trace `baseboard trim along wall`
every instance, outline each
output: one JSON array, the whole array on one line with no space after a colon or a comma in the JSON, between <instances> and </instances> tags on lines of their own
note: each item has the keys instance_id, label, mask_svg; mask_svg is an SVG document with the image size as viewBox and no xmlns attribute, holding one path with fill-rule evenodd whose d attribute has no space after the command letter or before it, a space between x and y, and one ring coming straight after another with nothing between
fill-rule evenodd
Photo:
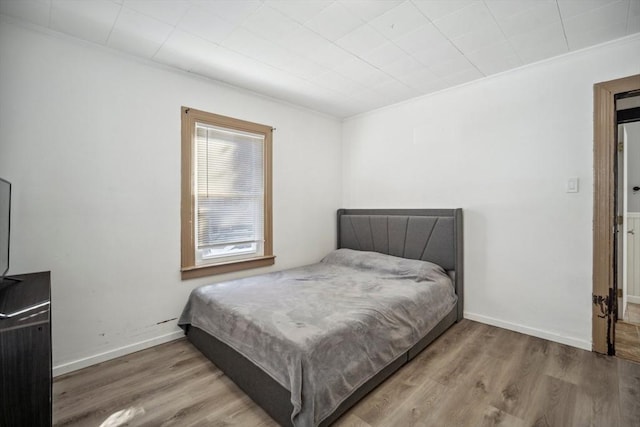
<instances>
[{"instance_id":1,"label":"baseboard trim along wall","mask_svg":"<svg viewBox=\"0 0 640 427\"><path fill-rule=\"evenodd\" d=\"M640 296L627 295L627 301L630 303L636 304L640 304Z\"/></svg>"},{"instance_id":2,"label":"baseboard trim along wall","mask_svg":"<svg viewBox=\"0 0 640 427\"><path fill-rule=\"evenodd\" d=\"M177 331L161 336L122 347L92 356L59 365L53 367L53 376L56 377L62 375L106 361L178 339L184 336L184 331ZM591 352L591 342L561 335L494 318L464 311L464 318L536 337L586 350Z\"/></svg>"},{"instance_id":3,"label":"baseboard trim along wall","mask_svg":"<svg viewBox=\"0 0 640 427\"><path fill-rule=\"evenodd\" d=\"M167 334L129 345L121 347L102 353L55 366L53 368L53 377L55 377L68 373L96 364L103 362L135 352L178 339L184 336L184 332L180 330Z\"/></svg>"},{"instance_id":4,"label":"baseboard trim along wall","mask_svg":"<svg viewBox=\"0 0 640 427\"><path fill-rule=\"evenodd\" d=\"M497 319L479 314L471 313L464 311L464 318L486 324L510 330L532 336L563 344L589 351L593 350L591 341L582 340L577 338L569 337L561 335L551 332Z\"/></svg>"}]
</instances>

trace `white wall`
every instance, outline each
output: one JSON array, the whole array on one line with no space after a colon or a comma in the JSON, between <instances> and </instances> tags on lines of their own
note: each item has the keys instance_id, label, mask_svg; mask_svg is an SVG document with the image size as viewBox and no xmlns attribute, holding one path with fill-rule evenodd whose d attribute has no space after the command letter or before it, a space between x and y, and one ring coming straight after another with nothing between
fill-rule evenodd
<instances>
[{"instance_id":1,"label":"white wall","mask_svg":"<svg viewBox=\"0 0 640 427\"><path fill-rule=\"evenodd\" d=\"M626 254L626 287L623 291L622 315L624 319L627 308L625 303L630 302L636 304L640 304L640 213L629 213L627 216L627 229L633 229L636 233L627 235L627 243L624 249Z\"/></svg>"},{"instance_id":2,"label":"white wall","mask_svg":"<svg viewBox=\"0 0 640 427\"><path fill-rule=\"evenodd\" d=\"M640 186L640 121L619 126L626 135L625 148L627 155L627 219L626 230L634 230L635 235L627 234L627 240L625 243L624 250L626 254L626 286L624 300L636 304L640 303L640 192L633 192L633 186ZM623 309L626 310L626 303Z\"/></svg>"},{"instance_id":3,"label":"white wall","mask_svg":"<svg viewBox=\"0 0 640 427\"><path fill-rule=\"evenodd\" d=\"M628 140L626 149L628 150L628 166L627 170L628 188L628 211L633 212L640 213L640 191L636 192L633 192L633 186L640 186L640 122L634 122L623 125L627 132L627 136Z\"/></svg>"},{"instance_id":4,"label":"white wall","mask_svg":"<svg viewBox=\"0 0 640 427\"><path fill-rule=\"evenodd\" d=\"M276 265L247 275L315 262L335 246L335 210L339 207L459 207L465 208L466 317L590 349L591 331L592 83L640 72L638 36L510 72L499 76L349 119L342 125L336 119L127 57L89 44L28 29L0 20L0 175L14 182L11 273L52 270L54 363L60 373L179 336L174 318L178 316L190 290L198 285L239 275L181 282L179 273L180 109L182 105L276 126L274 142L274 222ZM580 176L580 193L565 194L566 178Z\"/></svg>"},{"instance_id":5,"label":"white wall","mask_svg":"<svg viewBox=\"0 0 640 427\"><path fill-rule=\"evenodd\" d=\"M335 246L335 213L341 198L341 123L335 119L229 87L159 67L68 38L41 33L0 20L0 175L14 183L11 274L45 270L52 270L53 359L57 374L179 336L176 320L160 323L178 317L192 287L238 275L180 281L180 109L182 105L274 126L274 250L277 257L275 267L247 272L252 274L315 262Z\"/></svg>"},{"instance_id":6,"label":"white wall","mask_svg":"<svg viewBox=\"0 0 640 427\"><path fill-rule=\"evenodd\" d=\"M640 37L627 39L525 67L477 82L351 118L343 125L343 205L347 208L382 207L464 207L465 245L465 317L587 349L591 348L593 161L593 83L640 73ZM565 184L569 177L580 177L580 193L565 193Z\"/></svg>"}]
</instances>

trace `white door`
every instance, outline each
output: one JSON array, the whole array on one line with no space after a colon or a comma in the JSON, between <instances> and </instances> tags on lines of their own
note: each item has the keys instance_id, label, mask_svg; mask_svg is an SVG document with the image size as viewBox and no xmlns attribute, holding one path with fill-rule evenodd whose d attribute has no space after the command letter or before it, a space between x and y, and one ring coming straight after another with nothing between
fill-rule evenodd
<instances>
[{"instance_id":1,"label":"white door","mask_svg":"<svg viewBox=\"0 0 640 427\"><path fill-rule=\"evenodd\" d=\"M623 245L623 291L622 295L623 313L623 319L627 317L626 309L629 303L640 304L640 248L638 244L638 238L640 234L640 190L633 190L640 187L640 121L623 124L623 130L624 156L623 160L624 174L623 185L624 211L624 232L622 237Z\"/></svg>"},{"instance_id":2,"label":"white door","mask_svg":"<svg viewBox=\"0 0 640 427\"><path fill-rule=\"evenodd\" d=\"M628 262L628 234L629 230L628 211L628 179L629 175L628 171L629 157L629 136L626 124L622 126L623 134L623 186L621 194L618 195L622 197L623 205L623 227L624 233L622 233L623 249L622 255L623 263L623 269L622 276L623 280L622 305L622 319L625 319L627 307L629 279L628 274L629 267Z\"/></svg>"}]
</instances>

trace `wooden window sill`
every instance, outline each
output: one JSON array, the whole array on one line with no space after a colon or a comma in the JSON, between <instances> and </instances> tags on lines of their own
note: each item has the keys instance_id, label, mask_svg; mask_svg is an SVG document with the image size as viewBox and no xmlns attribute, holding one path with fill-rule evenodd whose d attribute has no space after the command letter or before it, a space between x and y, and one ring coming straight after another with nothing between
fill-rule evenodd
<instances>
[{"instance_id":1,"label":"wooden window sill","mask_svg":"<svg viewBox=\"0 0 640 427\"><path fill-rule=\"evenodd\" d=\"M276 257L273 255L265 256L242 260L231 261L227 262L210 265L206 265L190 267L183 267L181 270L182 280L190 279L245 270L273 265Z\"/></svg>"}]
</instances>

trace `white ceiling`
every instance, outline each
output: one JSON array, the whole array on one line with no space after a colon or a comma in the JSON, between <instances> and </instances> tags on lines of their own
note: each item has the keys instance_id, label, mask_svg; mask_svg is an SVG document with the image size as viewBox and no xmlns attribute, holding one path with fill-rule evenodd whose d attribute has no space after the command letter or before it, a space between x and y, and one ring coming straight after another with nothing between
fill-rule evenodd
<instances>
[{"instance_id":1,"label":"white ceiling","mask_svg":"<svg viewBox=\"0 0 640 427\"><path fill-rule=\"evenodd\" d=\"M345 117L474 80L523 65L635 33L640 32L640 0L256 0L0 0L0 13L134 55L301 105L339 117Z\"/></svg>"}]
</instances>

